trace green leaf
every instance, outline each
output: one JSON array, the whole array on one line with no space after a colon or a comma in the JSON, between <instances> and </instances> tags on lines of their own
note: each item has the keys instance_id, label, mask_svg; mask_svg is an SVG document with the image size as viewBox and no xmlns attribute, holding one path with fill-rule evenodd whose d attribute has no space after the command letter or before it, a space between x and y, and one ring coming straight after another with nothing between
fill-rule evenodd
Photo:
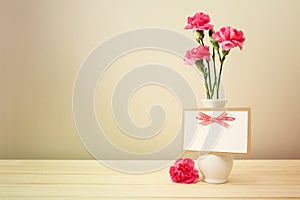
<instances>
[{"instance_id":1,"label":"green leaf","mask_svg":"<svg viewBox=\"0 0 300 200\"><path fill-rule=\"evenodd\" d=\"M199 60L197 60L195 64L196 64L197 67L200 72L205 73L203 59Z\"/></svg>"}]
</instances>

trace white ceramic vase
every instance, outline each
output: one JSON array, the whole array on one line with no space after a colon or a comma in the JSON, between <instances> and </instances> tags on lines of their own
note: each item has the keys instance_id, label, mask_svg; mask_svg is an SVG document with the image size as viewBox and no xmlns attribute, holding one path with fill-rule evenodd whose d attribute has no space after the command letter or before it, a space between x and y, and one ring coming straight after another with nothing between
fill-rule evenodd
<instances>
[{"instance_id":1,"label":"white ceramic vase","mask_svg":"<svg viewBox=\"0 0 300 200\"><path fill-rule=\"evenodd\" d=\"M231 155L222 155L210 153L206 154L203 154L198 157L197 162L199 169L203 176L203 181L208 183L212 183L216 184L221 183L225 183L228 181L228 177L231 171L233 164L233 156ZM218 100L203 99L202 102L205 108L224 108L227 102L228 101L224 99Z\"/></svg>"}]
</instances>

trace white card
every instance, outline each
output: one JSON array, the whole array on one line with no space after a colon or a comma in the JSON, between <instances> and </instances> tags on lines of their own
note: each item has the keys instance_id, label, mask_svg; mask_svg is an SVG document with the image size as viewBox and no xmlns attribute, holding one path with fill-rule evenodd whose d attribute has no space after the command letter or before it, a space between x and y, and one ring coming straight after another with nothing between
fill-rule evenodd
<instances>
[{"instance_id":1,"label":"white card","mask_svg":"<svg viewBox=\"0 0 300 200\"><path fill-rule=\"evenodd\" d=\"M184 136L183 149L185 150L207 152L236 153L241 154L247 154L249 149L250 139L250 122L250 109L244 109L231 111L232 110L228 109L224 110L200 110L184 111Z\"/></svg>"}]
</instances>

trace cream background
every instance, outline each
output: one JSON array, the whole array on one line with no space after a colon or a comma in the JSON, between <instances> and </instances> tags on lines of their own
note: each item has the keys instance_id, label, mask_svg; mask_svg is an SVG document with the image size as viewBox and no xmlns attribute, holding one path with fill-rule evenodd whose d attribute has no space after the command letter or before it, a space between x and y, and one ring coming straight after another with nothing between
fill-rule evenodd
<instances>
[{"instance_id":1,"label":"cream background","mask_svg":"<svg viewBox=\"0 0 300 200\"><path fill-rule=\"evenodd\" d=\"M300 125L299 121L300 103L300 87L298 78L300 74L299 38L300 26L300 0L251 0L239 1L235 0L185 1L163 0L113 0L87 0L0 0L0 7L0 52L0 158L28 158L87 159L91 158L79 140L72 117L72 91L77 72L81 64L93 48L114 35L137 28L150 27L169 28L194 39L193 32L183 30L187 16L199 11L209 13L213 22L218 28L225 25L231 25L243 30L246 36L244 51L234 50L226 61L223 79L226 95L229 100L228 107L252 107L252 150L250 158L300 158ZM118 139L114 134L110 135L118 144L131 151L150 151L166 144L178 128L181 113L179 105L173 95L159 87L152 86L141 90L130 100L130 113L134 122L142 126L150 122L146 110L156 102L165 106L170 126L166 126L165 133L158 142L150 142L145 146L125 143L126 139ZM179 58L169 54L156 51L140 51L125 56L116 61L102 80L106 87L97 87L96 100L103 98L109 101L110 88L119 75L132 67L148 62L154 61L174 67L180 73L187 78L197 94L198 101L204 97L204 89L201 83L201 79L192 68L184 66ZM108 108L96 103L96 113L99 118L110 112ZM115 126L110 120L102 123L108 128L114 130ZM147 93L152 98L144 98Z\"/></svg>"}]
</instances>

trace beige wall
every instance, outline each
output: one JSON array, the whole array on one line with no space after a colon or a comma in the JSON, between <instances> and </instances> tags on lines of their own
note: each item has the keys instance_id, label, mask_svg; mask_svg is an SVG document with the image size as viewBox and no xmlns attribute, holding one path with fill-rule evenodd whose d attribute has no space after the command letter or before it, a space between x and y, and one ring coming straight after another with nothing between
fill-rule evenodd
<instances>
[{"instance_id":1,"label":"beige wall","mask_svg":"<svg viewBox=\"0 0 300 200\"><path fill-rule=\"evenodd\" d=\"M187 16L199 11L209 13L217 27L229 25L243 29L246 35L246 42L243 51L233 50L226 63L223 77L226 96L229 100L228 107L252 107L252 149L251 158L300 158L300 103L300 87L299 80L300 73L299 38L300 26L300 0L249 0L245 1L229 0L224 1L220 0L201 1L193 0L184 1L164 0L139 1L129 0L87 0L0 0L0 52L0 93L0 158L53 158L86 159L91 157L82 145L76 131L72 115L72 91L77 72L90 51L103 41L121 32L137 28L150 27L168 28L193 38L193 33L183 30ZM198 84L201 80L192 69L183 65L181 59L167 53L147 50L130 54L117 60L103 78L105 88L98 86L96 100L104 97L108 98L115 80L133 66L152 61L172 66L190 82L199 100L204 97L203 86ZM171 94L159 87L152 86L138 92L131 101L130 112L136 123L142 125L149 123L148 114L139 110L146 109L155 102L165 105L166 110L174 113L167 113L168 119L174 122L180 121L180 106ZM145 146L137 144L131 151L149 151L163 145L172 135L162 136L159 142L153 141ZM110 111L104 104L96 103L96 112L99 119ZM132 148L135 144L125 142L126 138L115 141L125 148ZM172 134L179 127L171 124L165 131ZM103 124L108 128L115 128L115 124L108 120ZM159 94L161 98L144 98L144 94L155 96Z\"/></svg>"}]
</instances>

